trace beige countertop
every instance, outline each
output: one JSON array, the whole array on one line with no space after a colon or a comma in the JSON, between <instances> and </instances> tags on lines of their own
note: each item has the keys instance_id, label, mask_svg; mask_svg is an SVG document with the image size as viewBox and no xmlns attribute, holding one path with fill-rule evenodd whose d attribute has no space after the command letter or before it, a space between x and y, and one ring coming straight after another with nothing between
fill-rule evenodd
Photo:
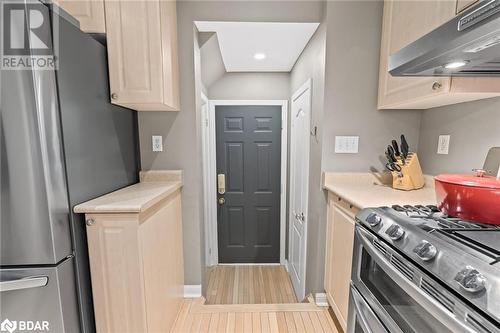
<instances>
[{"instance_id":1,"label":"beige countertop","mask_svg":"<svg viewBox=\"0 0 500 333\"><path fill-rule=\"evenodd\" d=\"M384 206L390 206L396 204L402 205L407 204L413 205L420 204L424 205L431 204L436 204L436 199L434 185L434 181L432 176L425 176L425 185L422 189L410 191L395 190L389 185L390 175L385 174L381 175L374 173L349 173L323 172L323 188L334 193L355 206L361 208Z\"/></svg>"},{"instance_id":2,"label":"beige countertop","mask_svg":"<svg viewBox=\"0 0 500 333\"><path fill-rule=\"evenodd\" d=\"M173 171L151 171L151 177L148 176L149 171L141 171L141 182L118 190L102 196L80 204L74 207L74 213L139 213L145 211L182 187L182 173L178 169Z\"/></svg>"}]
</instances>

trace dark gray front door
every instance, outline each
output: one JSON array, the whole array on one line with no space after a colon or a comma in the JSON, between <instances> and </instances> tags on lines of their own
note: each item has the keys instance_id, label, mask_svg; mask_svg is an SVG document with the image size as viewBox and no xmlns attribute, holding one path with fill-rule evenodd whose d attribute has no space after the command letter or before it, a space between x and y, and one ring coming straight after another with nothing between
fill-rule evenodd
<instances>
[{"instance_id":1,"label":"dark gray front door","mask_svg":"<svg viewBox=\"0 0 500 333\"><path fill-rule=\"evenodd\" d=\"M224 198L225 202L218 205L218 251L220 263L278 263L280 255L280 188L281 170L280 166L281 146L281 106L216 106L216 138L217 174L225 174L226 194L218 194L218 198Z\"/></svg>"}]
</instances>

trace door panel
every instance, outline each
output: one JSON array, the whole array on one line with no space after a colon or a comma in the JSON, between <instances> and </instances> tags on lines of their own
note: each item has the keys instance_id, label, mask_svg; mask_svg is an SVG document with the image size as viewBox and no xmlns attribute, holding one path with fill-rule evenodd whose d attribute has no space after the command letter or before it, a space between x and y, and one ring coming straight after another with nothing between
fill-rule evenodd
<instances>
[{"instance_id":1,"label":"door panel","mask_svg":"<svg viewBox=\"0 0 500 333\"><path fill-rule=\"evenodd\" d=\"M0 291L0 304L2 320L8 319L12 321L48 321L50 332L72 333L80 331L80 324L78 316L74 274L72 258L68 258L57 266L21 268L0 269L0 283L3 289L5 284L17 285L9 290ZM26 280L34 280L36 279L43 280L39 283L25 284Z\"/></svg>"},{"instance_id":2,"label":"door panel","mask_svg":"<svg viewBox=\"0 0 500 333\"><path fill-rule=\"evenodd\" d=\"M71 244L69 215L70 211L67 196L67 190L63 156L58 101L55 72L51 70L7 70L1 72L1 94L2 108L0 116L0 127L1 175L0 179L1 197L0 219L1 223L0 244L0 265L5 266L48 264L55 264L71 253ZM45 36L44 41L50 41L51 28L47 25L42 25L37 31ZM25 29L25 22L14 20L13 29ZM43 7L45 18L51 15L47 8Z\"/></svg>"},{"instance_id":3,"label":"door panel","mask_svg":"<svg viewBox=\"0 0 500 333\"><path fill-rule=\"evenodd\" d=\"M290 201L289 232L290 236L289 247L289 259L291 275L291 279L298 299L301 300L305 297L305 267L306 263L307 215L308 193L309 157L309 148L311 100L311 84L309 80L292 96L291 111L291 153L290 166L291 170L290 183Z\"/></svg>"},{"instance_id":4,"label":"door panel","mask_svg":"<svg viewBox=\"0 0 500 333\"><path fill-rule=\"evenodd\" d=\"M280 190L281 168L281 106L216 106L216 134L217 174L225 174L226 193L218 195L222 198L226 201L218 206L218 250L220 263L278 263L280 244Z\"/></svg>"}]
</instances>

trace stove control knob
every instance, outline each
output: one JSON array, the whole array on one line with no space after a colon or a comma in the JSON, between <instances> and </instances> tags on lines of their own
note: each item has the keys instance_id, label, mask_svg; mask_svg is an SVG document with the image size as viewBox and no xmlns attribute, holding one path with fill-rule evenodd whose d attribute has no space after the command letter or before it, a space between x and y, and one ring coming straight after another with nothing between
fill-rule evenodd
<instances>
[{"instance_id":1,"label":"stove control knob","mask_svg":"<svg viewBox=\"0 0 500 333\"><path fill-rule=\"evenodd\" d=\"M371 213L367 216L366 220L371 227L375 227L375 226L379 225L382 220L382 219L380 216L375 213Z\"/></svg>"},{"instance_id":2,"label":"stove control knob","mask_svg":"<svg viewBox=\"0 0 500 333\"><path fill-rule=\"evenodd\" d=\"M404 236L405 232L399 225L393 224L386 230L386 234L394 241L397 241L401 239Z\"/></svg>"},{"instance_id":3,"label":"stove control knob","mask_svg":"<svg viewBox=\"0 0 500 333\"><path fill-rule=\"evenodd\" d=\"M471 266L467 266L462 270L455 276L455 280L459 283L460 287L466 291L473 293L479 292L485 289L486 282L486 278L477 270Z\"/></svg>"},{"instance_id":4,"label":"stove control knob","mask_svg":"<svg viewBox=\"0 0 500 333\"><path fill-rule=\"evenodd\" d=\"M413 250L413 251L421 260L425 261L429 261L433 259L434 259L437 254L437 250L436 247L427 241L426 240L422 240Z\"/></svg>"}]
</instances>

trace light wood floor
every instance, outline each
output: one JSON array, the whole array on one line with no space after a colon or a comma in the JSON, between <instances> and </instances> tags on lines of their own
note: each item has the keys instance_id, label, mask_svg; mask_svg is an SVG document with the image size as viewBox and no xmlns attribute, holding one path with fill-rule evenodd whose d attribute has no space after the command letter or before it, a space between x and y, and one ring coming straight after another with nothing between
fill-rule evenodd
<instances>
[{"instance_id":1,"label":"light wood floor","mask_svg":"<svg viewBox=\"0 0 500 333\"><path fill-rule=\"evenodd\" d=\"M242 304L220 305L206 305L203 298L197 299L185 299L172 331L174 333L200 333L209 332L226 333L280 332L294 332L298 333L307 332L323 332L340 333L327 309L319 307L312 303L276 304Z\"/></svg>"},{"instance_id":2,"label":"light wood floor","mask_svg":"<svg viewBox=\"0 0 500 333\"><path fill-rule=\"evenodd\" d=\"M224 265L211 267L208 272L207 304L266 304L289 303L297 303L291 282L287 272L283 266L231 266Z\"/></svg>"}]
</instances>

